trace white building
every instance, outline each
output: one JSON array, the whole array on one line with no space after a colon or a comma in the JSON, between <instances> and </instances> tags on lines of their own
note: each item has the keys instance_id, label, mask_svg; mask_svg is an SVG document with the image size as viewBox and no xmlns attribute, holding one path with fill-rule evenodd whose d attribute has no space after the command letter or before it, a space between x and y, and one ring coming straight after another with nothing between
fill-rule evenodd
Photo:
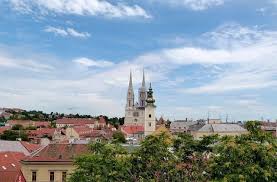
<instances>
[{"instance_id":1,"label":"white building","mask_svg":"<svg viewBox=\"0 0 277 182\"><path fill-rule=\"evenodd\" d=\"M156 127L155 108L157 107L153 104L155 103L155 99L153 97L153 91L150 83L150 87L148 92L145 85L145 75L143 71L143 77L142 84L138 91L138 100L136 103L134 93L132 81L132 73L130 73L129 87L128 88L126 105L125 110L125 122L124 120L125 125L137 125L142 126L144 127L145 135L148 135L155 131Z\"/></svg>"}]
</instances>

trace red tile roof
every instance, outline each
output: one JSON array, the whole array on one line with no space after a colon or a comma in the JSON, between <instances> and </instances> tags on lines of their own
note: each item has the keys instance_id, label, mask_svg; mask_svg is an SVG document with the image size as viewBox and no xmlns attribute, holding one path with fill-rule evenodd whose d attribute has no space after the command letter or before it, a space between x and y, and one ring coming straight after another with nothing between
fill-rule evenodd
<instances>
[{"instance_id":1,"label":"red tile roof","mask_svg":"<svg viewBox=\"0 0 277 182\"><path fill-rule=\"evenodd\" d=\"M73 162L74 157L75 157L82 154L90 152L89 151L88 146L84 144L49 144L49 145L45 147L39 151L23 159L22 162Z\"/></svg>"},{"instance_id":2,"label":"red tile roof","mask_svg":"<svg viewBox=\"0 0 277 182\"><path fill-rule=\"evenodd\" d=\"M143 133L144 131L144 126L138 125L139 126L135 125L129 125L121 127L121 131L126 134L134 134Z\"/></svg>"},{"instance_id":3,"label":"red tile roof","mask_svg":"<svg viewBox=\"0 0 277 182\"><path fill-rule=\"evenodd\" d=\"M107 130L101 129L103 130L97 130L90 128L86 126L78 126L71 128L73 129L79 134L80 138L88 138L103 137L101 136L105 137L105 135L108 139L110 137L110 133L112 132L111 130Z\"/></svg>"},{"instance_id":4,"label":"red tile roof","mask_svg":"<svg viewBox=\"0 0 277 182\"><path fill-rule=\"evenodd\" d=\"M33 126L38 127L42 127L40 126L46 127L50 126L50 123L47 121L40 121L24 120L8 120L8 122L6 122L12 126L18 124L19 124L25 127Z\"/></svg>"},{"instance_id":5,"label":"red tile roof","mask_svg":"<svg viewBox=\"0 0 277 182\"><path fill-rule=\"evenodd\" d=\"M53 136L56 129L54 128L40 128L36 130L29 130L28 135L31 136L42 137L46 135L49 136Z\"/></svg>"},{"instance_id":6,"label":"red tile roof","mask_svg":"<svg viewBox=\"0 0 277 182\"><path fill-rule=\"evenodd\" d=\"M19 142L31 153L35 151L40 148L41 148L41 146L37 144L33 144L28 142L23 141Z\"/></svg>"},{"instance_id":7,"label":"red tile roof","mask_svg":"<svg viewBox=\"0 0 277 182\"><path fill-rule=\"evenodd\" d=\"M35 127L49 127L50 125L51 124L47 121L35 121L34 124Z\"/></svg>"},{"instance_id":8,"label":"red tile roof","mask_svg":"<svg viewBox=\"0 0 277 182\"><path fill-rule=\"evenodd\" d=\"M20 181L22 182L26 182L23 175L22 174L21 169L21 165L19 161L25 157L26 156L22 153L16 152L0 152L0 181L7 182L16 182Z\"/></svg>"},{"instance_id":9,"label":"red tile roof","mask_svg":"<svg viewBox=\"0 0 277 182\"><path fill-rule=\"evenodd\" d=\"M11 127L7 126L3 126L5 127L0 127L0 134L1 134L5 131L11 129Z\"/></svg>"},{"instance_id":10,"label":"red tile roof","mask_svg":"<svg viewBox=\"0 0 277 182\"><path fill-rule=\"evenodd\" d=\"M86 126L77 126L72 128L80 135L88 134L93 132L93 129Z\"/></svg>"},{"instance_id":11,"label":"red tile roof","mask_svg":"<svg viewBox=\"0 0 277 182\"><path fill-rule=\"evenodd\" d=\"M56 124L61 124L76 125L84 125L89 124L93 124L98 120L91 118L64 118L56 120Z\"/></svg>"}]
</instances>

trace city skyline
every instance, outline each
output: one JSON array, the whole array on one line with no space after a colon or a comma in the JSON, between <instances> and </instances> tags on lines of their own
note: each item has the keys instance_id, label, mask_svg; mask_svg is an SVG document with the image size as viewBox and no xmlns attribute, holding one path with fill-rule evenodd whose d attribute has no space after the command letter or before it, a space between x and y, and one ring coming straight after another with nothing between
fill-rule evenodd
<instances>
[{"instance_id":1,"label":"city skyline","mask_svg":"<svg viewBox=\"0 0 277 182\"><path fill-rule=\"evenodd\" d=\"M142 70L145 69L145 74L147 89L151 80L157 107L157 116L163 116L170 119L201 118L207 118L209 111L214 118L229 116L229 120L270 119L276 119L277 100L275 94L277 83L277 24L275 20L277 16L277 4L276 0L234 2L229 0L172 0L165 2L161 0L134 0L130 1L124 0L119 1L79 0L70 1L55 0L5 0L0 3L0 107L17 107L29 110L33 109L37 110L97 115L102 114L113 116L124 116L130 69L132 70L134 90L139 89L142 79Z\"/></svg>"}]
</instances>

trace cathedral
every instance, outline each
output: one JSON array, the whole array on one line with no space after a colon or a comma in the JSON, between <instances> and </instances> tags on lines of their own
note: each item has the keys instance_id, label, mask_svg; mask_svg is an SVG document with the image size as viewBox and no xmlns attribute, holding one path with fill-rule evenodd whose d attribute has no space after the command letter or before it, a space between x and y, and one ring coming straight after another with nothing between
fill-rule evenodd
<instances>
[{"instance_id":1,"label":"cathedral","mask_svg":"<svg viewBox=\"0 0 277 182\"><path fill-rule=\"evenodd\" d=\"M155 100L153 96L153 91L150 82L150 86L148 90L147 90L145 82L145 75L143 70L143 75L141 87L138 90L138 100L139 101L135 102L134 90L133 88L132 77L132 73L130 73L129 84L127 95L127 100L125 110L125 122L124 120L125 125L139 126L143 126L144 128L144 132L145 136L150 134L155 131L156 127L155 107Z\"/></svg>"}]
</instances>

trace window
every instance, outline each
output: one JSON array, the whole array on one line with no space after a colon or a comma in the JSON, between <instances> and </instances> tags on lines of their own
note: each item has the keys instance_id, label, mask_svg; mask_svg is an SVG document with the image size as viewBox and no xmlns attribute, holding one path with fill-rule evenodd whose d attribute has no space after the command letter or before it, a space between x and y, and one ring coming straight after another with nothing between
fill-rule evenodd
<instances>
[{"instance_id":1,"label":"window","mask_svg":"<svg viewBox=\"0 0 277 182\"><path fill-rule=\"evenodd\" d=\"M135 117L139 117L139 112L134 112L133 115Z\"/></svg>"},{"instance_id":2,"label":"window","mask_svg":"<svg viewBox=\"0 0 277 182\"><path fill-rule=\"evenodd\" d=\"M36 178L37 176L36 171L33 171L32 174L32 182L36 182Z\"/></svg>"},{"instance_id":3,"label":"window","mask_svg":"<svg viewBox=\"0 0 277 182\"><path fill-rule=\"evenodd\" d=\"M67 172L62 172L62 182L66 182L66 180Z\"/></svg>"},{"instance_id":4,"label":"window","mask_svg":"<svg viewBox=\"0 0 277 182\"><path fill-rule=\"evenodd\" d=\"M149 127L151 127L151 122L148 123Z\"/></svg>"},{"instance_id":5,"label":"window","mask_svg":"<svg viewBox=\"0 0 277 182\"><path fill-rule=\"evenodd\" d=\"M54 172L50 172L50 182L54 182Z\"/></svg>"},{"instance_id":6,"label":"window","mask_svg":"<svg viewBox=\"0 0 277 182\"><path fill-rule=\"evenodd\" d=\"M151 118L151 114L149 114L149 118Z\"/></svg>"}]
</instances>

